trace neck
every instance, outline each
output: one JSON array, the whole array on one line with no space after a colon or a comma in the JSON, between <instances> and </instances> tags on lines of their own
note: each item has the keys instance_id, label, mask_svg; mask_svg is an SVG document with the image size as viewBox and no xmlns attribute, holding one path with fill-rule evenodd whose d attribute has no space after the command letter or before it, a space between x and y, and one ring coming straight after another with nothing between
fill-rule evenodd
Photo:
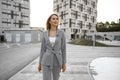
<instances>
[{"instance_id":1,"label":"neck","mask_svg":"<svg viewBox=\"0 0 120 80\"><path fill-rule=\"evenodd\" d=\"M50 30L52 31L56 31L57 29L57 27L52 27L52 25Z\"/></svg>"}]
</instances>

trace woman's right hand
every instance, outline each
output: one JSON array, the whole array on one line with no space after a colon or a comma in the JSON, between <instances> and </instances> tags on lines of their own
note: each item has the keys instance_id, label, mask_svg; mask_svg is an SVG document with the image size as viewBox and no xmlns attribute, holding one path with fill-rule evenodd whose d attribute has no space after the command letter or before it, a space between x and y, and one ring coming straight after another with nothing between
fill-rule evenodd
<instances>
[{"instance_id":1,"label":"woman's right hand","mask_svg":"<svg viewBox=\"0 0 120 80\"><path fill-rule=\"evenodd\" d=\"M39 72L41 72L42 68L42 66L43 65L39 64L38 69Z\"/></svg>"}]
</instances>

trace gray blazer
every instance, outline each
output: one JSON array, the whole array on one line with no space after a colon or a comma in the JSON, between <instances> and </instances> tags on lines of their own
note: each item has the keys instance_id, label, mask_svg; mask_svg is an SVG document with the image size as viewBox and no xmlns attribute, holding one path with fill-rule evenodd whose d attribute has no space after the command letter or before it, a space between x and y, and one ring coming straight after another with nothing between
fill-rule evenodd
<instances>
[{"instance_id":1,"label":"gray blazer","mask_svg":"<svg viewBox=\"0 0 120 80\"><path fill-rule=\"evenodd\" d=\"M60 66L63 66L61 65L66 63L66 41L65 36L63 31L58 29L57 31L55 44L54 44L53 48L52 45L50 43L48 33L48 31L45 31L43 34L42 42L41 47L40 57L39 64L51 66L52 68L53 64L53 60L54 54L56 56Z\"/></svg>"}]
</instances>

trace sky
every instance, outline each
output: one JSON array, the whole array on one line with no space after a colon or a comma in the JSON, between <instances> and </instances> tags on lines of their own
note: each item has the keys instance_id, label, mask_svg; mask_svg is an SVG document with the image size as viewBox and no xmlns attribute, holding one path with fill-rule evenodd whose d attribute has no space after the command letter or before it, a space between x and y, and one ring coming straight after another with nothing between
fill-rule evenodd
<instances>
[{"instance_id":1,"label":"sky","mask_svg":"<svg viewBox=\"0 0 120 80\"><path fill-rule=\"evenodd\" d=\"M30 0L30 9L31 7L30 16L30 20L31 18L30 23L31 27L45 27L47 18L48 18L51 13L53 13L53 0ZM97 13L98 11L97 16L97 22L104 22L108 21L110 22L112 21L117 22L117 21L120 17L120 8L119 10L120 6L120 0L98 0L97 7Z\"/></svg>"},{"instance_id":2,"label":"sky","mask_svg":"<svg viewBox=\"0 0 120 80\"><path fill-rule=\"evenodd\" d=\"M31 27L45 27L46 25L46 21L50 14L53 13L53 0L30 0L30 6L31 10L30 15L30 20L31 18L30 23Z\"/></svg>"},{"instance_id":3,"label":"sky","mask_svg":"<svg viewBox=\"0 0 120 80\"><path fill-rule=\"evenodd\" d=\"M97 15L98 13L97 17L97 21L99 22L103 21L102 22L110 21L109 22L113 21L117 22L118 19L120 19L120 0L98 0L97 9L98 12Z\"/></svg>"}]
</instances>

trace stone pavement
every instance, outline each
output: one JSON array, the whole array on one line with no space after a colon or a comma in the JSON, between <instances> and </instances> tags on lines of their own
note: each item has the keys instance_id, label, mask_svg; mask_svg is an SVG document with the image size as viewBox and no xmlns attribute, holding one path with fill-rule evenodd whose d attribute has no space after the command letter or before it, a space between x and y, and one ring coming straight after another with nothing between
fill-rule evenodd
<instances>
[{"instance_id":1,"label":"stone pavement","mask_svg":"<svg viewBox=\"0 0 120 80\"><path fill-rule=\"evenodd\" d=\"M100 57L120 57L120 54L119 47L113 48L115 47L99 47L85 46L81 46L77 45L67 44L67 69L65 73L61 72L61 74L59 75L61 75L59 80L94 80L92 76L90 75L95 73L93 72L91 72L89 66L90 68L90 62L94 59ZM37 69L38 67L38 65L39 57L36 59L27 66L13 76L8 80L43 80L42 77L42 73L39 73Z\"/></svg>"}]
</instances>

